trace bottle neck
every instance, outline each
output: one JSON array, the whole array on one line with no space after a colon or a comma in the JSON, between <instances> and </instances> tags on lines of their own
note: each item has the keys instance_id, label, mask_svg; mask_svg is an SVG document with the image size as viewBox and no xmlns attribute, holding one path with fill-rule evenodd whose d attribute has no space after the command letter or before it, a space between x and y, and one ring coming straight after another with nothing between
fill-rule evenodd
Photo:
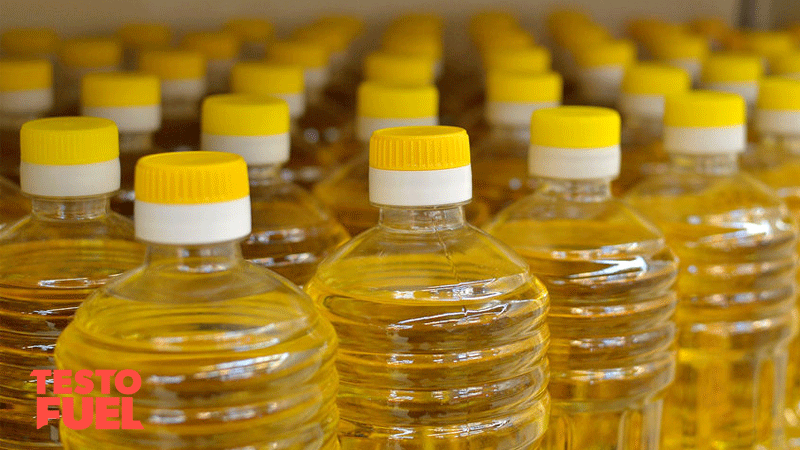
<instances>
[{"instance_id":1,"label":"bottle neck","mask_svg":"<svg viewBox=\"0 0 800 450\"><path fill-rule=\"evenodd\" d=\"M759 145L756 146L757 155L765 158L778 156L795 158L800 157L800 135L784 135L772 133L763 133L759 139Z\"/></svg>"},{"instance_id":2,"label":"bottle neck","mask_svg":"<svg viewBox=\"0 0 800 450\"><path fill-rule=\"evenodd\" d=\"M70 197L56 198L35 197L31 198L32 214L35 218L45 220L92 220L107 216L110 212L110 200L114 193L109 193L100 196L68 198Z\"/></svg>"},{"instance_id":3,"label":"bottle neck","mask_svg":"<svg viewBox=\"0 0 800 450\"><path fill-rule=\"evenodd\" d=\"M652 142L660 139L663 133L663 121L660 119L635 115L628 115L624 117L622 132L622 139L624 143L639 144L643 144Z\"/></svg>"},{"instance_id":4,"label":"bottle neck","mask_svg":"<svg viewBox=\"0 0 800 450\"><path fill-rule=\"evenodd\" d=\"M165 120L197 120L199 117L201 99L197 98L175 98L171 99L164 99L161 106L162 111L162 115Z\"/></svg>"},{"instance_id":5,"label":"bottle neck","mask_svg":"<svg viewBox=\"0 0 800 450\"><path fill-rule=\"evenodd\" d=\"M119 149L121 153L136 153L152 149L153 145L153 132L148 132L144 133L119 133Z\"/></svg>"},{"instance_id":6,"label":"bottle neck","mask_svg":"<svg viewBox=\"0 0 800 450\"><path fill-rule=\"evenodd\" d=\"M601 202L606 201L612 198L611 187L611 179L570 180L536 177L533 179L536 192L541 195L562 201L579 202Z\"/></svg>"},{"instance_id":7,"label":"bottle neck","mask_svg":"<svg viewBox=\"0 0 800 450\"><path fill-rule=\"evenodd\" d=\"M172 267L181 272L198 273L210 273L228 270L243 262L239 241L230 241L226 242L201 245L182 245L148 244L145 260L145 265L157 265L163 267Z\"/></svg>"},{"instance_id":8,"label":"bottle neck","mask_svg":"<svg viewBox=\"0 0 800 450\"><path fill-rule=\"evenodd\" d=\"M735 174L738 170L738 154L721 154L705 155L683 154L670 154L670 158L672 162L672 167L679 171L696 173L706 175L722 176Z\"/></svg>"},{"instance_id":9,"label":"bottle neck","mask_svg":"<svg viewBox=\"0 0 800 450\"><path fill-rule=\"evenodd\" d=\"M281 164L273 164L271 165L264 165L248 166L248 172L249 182L251 186L264 186L276 184L284 182L281 176Z\"/></svg>"},{"instance_id":10,"label":"bottle neck","mask_svg":"<svg viewBox=\"0 0 800 450\"><path fill-rule=\"evenodd\" d=\"M391 229L408 232L429 232L456 229L467 225L462 204L452 204L432 207L417 207L413 208L384 206L380 207L379 225Z\"/></svg>"},{"instance_id":11,"label":"bottle neck","mask_svg":"<svg viewBox=\"0 0 800 450\"><path fill-rule=\"evenodd\" d=\"M520 126L508 124L496 123L491 123L492 137L497 140L514 141L524 145L527 145L530 141L530 126Z\"/></svg>"}]
</instances>

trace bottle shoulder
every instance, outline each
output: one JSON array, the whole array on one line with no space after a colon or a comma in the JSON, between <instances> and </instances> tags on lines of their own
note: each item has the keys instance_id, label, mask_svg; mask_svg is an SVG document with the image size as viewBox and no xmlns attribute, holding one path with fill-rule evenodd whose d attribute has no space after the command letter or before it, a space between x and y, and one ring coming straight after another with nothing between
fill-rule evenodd
<instances>
[{"instance_id":1,"label":"bottle shoulder","mask_svg":"<svg viewBox=\"0 0 800 450\"><path fill-rule=\"evenodd\" d=\"M16 223L4 230L0 236L0 244L46 241L50 240L69 241L135 241L134 225L132 220L110 210L106 215L90 219L51 219L29 214Z\"/></svg>"}]
</instances>

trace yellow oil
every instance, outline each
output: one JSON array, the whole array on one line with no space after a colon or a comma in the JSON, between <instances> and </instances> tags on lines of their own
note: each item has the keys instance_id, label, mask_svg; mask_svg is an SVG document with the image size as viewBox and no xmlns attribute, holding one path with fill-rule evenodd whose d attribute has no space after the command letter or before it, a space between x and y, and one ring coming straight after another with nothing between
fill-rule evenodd
<instances>
[{"instance_id":1,"label":"yellow oil","mask_svg":"<svg viewBox=\"0 0 800 450\"><path fill-rule=\"evenodd\" d=\"M750 158L743 159L744 166L750 173L773 189L785 202L796 222L800 224L800 157L795 153L798 149L798 143L796 139L788 140L771 137L767 137L757 144L758 148ZM791 450L800 448L800 337L796 334L789 347L786 406L785 413L788 446ZM800 285L800 271L798 271L797 278L798 285Z\"/></svg>"},{"instance_id":2,"label":"yellow oil","mask_svg":"<svg viewBox=\"0 0 800 450\"><path fill-rule=\"evenodd\" d=\"M34 369L54 369L53 351L59 334L70 322L76 309L87 296L122 273L141 264L143 254L141 246L132 241L133 232L132 224L118 220L111 220L103 224L95 222L71 231L37 223L25 222L9 230L13 237L0 244L0 314L2 318L0 337L0 385L2 392L0 399L0 449L62 448L58 441L58 425L54 420L41 429L36 430L36 385L29 372Z\"/></svg>"},{"instance_id":3,"label":"yellow oil","mask_svg":"<svg viewBox=\"0 0 800 450\"><path fill-rule=\"evenodd\" d=\"M634 188L627 197L628 201L660 226L670 246L680 259L678 283L679 304L675 317L678 328L678 365L676 379L666 398L663 427L664 449L784 449L783 415L789 342L793 329L796 236L792 222L780 200L762 184L747 176L736 174L710 158L696 163L694 167L707 166L704 172L680 169L693 164L677 159L675 168Z\"/></svg>"},{"instance_id":4,"label":"yellow oil","mask_svg":"<svg viewBox=\"0 0 800 450\"><path fill-rule=\"evenodd\" d=\"M7 178L15 183L19 182L20 146L20 132L19 128L0 128L0 175Z\"/></svg>"},{"instance_id":5,"label":"yellow oil","mask_svg":"<svg viewBox=\"0 0 800 450\"><path fill-rule=\"evenodd\" d=\"M473 148L473 153L471 161L473 172L473 198L486 204L489 209L489 213L492 217L505 207L529 194L531 190L529 183L527 154L529 145L527 136L516 137L510 133L499 133L495 130Z\"/></svg>"},{"instance_id":6,"label":"yellow oil","mask_svg":"<svg viewBox=\"0 0 800 450\"><path fill-rule=\"evenodd\" d=\"M193 449L236 449L337 450L335 395L338 381L334 366L335 336L331 325L322 320L311 301L294 286L241 259L232 260L202 255L202 250L188 248L177 257L165 253L88 300L78 312L72 325L62 334L56 354L57 367L72 369L135 369L142 377L142 387L133 396L133 419L141 421L143 430L73 430L60 428L65 450Z\"/></svg>"},{"instance_id":7,"label":"yellow oil","mask_svg":"<svg viewBox=\"0 0 800 450\"><path fill-rule=\"evenodd\" d=\"M129 218L133 218L135 197L134 192L134 176L136 163L142 157L151 154L163 152L163 150L153 144L153 136L148 134L120 134L120 152L119 156L120 164L120 189L112 199L111 204L113 210L118 213Z\"/></svg>"},{"instance_id":8,"label":"yellow oil","mask_svg":"<svg viewBox=\"0 0 800 450\"><path fill-rule=\"evenodd\" d=\"M343 225L350 235L354 236L374 226L378 223L379 209L370 204L368 182L369 174L368 153L361 153L335 170L316 185L313 190L314 195L332 212L336 220ZM476 199L465 206L465 211L468 222L476 226L481 226L489 221L491 215L489 205L482 200Z\"/></svg>"},{"instance_id":9,"label":"yellow oil","mask_svg":"<svg viewBox=\"0 0 800 450\"><path fill-rule=\"evenodd\" d=\"M454 211L401 212L385 212L382 224L356 237L321 264L306 289L327 319L333 323L340 341L336 364L339 372L340 441L344 450L401 448L405 450L538 449L548 420L549 402L546 390L548 371L545 355L549 335L544 319L547 309L547 294L541 283L530 276L525 263L472 226L452 226L445 218ZM386 217L398 214L415 214L408 227L395 228Z\"/></svg>"},{"instance_id":10,"label":"yellow oil","mask_svg":"<svg viewBox=\"0 0 800 450\"><path fill-rule=\"evenodd\" d=\"M7 179L0 177L0 230L1 230L27 215L30 211L30 201L22 194L17 186Z\"/></svg>"},{"instance_id":11,"label":"yellow oil","mask_svg":"<svg viewBox=\"0 0 800 450\"><path fill-rule=\"evenodd\" d=\"M242 244L242 249L245 259L273 270L301 287L310 279L319 263L339 245L349 239L347 232L311 194L296 185L278 180L270 181L262 184L254 183L259 171L251 168L250 172L251 178L252 233Z\"/></svg>"},{"instance_id":12,"label":"yellow oil","mask_svg":"<svg viewBox=\"0 0 800 450\"><path fill-rule=\"evenodd\" d=\"M637 117L625 116L622 131L620 176L612 182L612 191L615 196L621 196L634 186L652 176L666 173L669 167L669 157L663 147L661 140L662 129L660 121L642 119Z\"/></svg>"},{"instance_id":13,"label":"yellow oil","mask_svg":"<svg viewBox=\"0 0 800 450\"><path fill-rule=\"evenodd\" d=\"M552 202L554 198L537 193L518 202L501 212L487 230L517 251L531 265L531 272L541 279L550 294L550 311L548 318L551 340L548 356L551 366L550 394L552 403L551 418L543 448L550 450L655 450L660 448L661 420L664 392L674 378L676 358L674 348L675 326L671 319L676 305L675 293L670 289L677 275L677 262L658 231L616 200Z\"/></svg>"}]
</instances>

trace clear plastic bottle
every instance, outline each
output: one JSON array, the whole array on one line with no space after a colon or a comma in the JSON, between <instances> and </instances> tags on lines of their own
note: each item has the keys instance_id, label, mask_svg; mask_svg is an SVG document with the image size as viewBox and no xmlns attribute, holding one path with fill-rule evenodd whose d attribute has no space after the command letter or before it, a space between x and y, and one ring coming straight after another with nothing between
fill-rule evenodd
<instances>
[{"instance_id":1,"label":"clear plastic bottle","mask_svg":"<svg viewBox=\"0 0 800 450\"><path fill-rule=\"evenodd\" d=\"M133 223L110 210L110 198L119 187L118 139L114 122L99 118L73 117L40 119L25 124L22 129L22 151L21 180L23 192L32 198L32 213L3 232L0 241L0 288L2 323L0 330L0 387L3 393L0 408L0 448L25 450L36 449L60 449L57 423L52 422L40 429L36 429L36 382L30 375L32 369L54 369L53 351L59 334L71 320L76 309L89 294L124 272L141 264L144 249L134 241Z\"/></svg>"},{"instance_id":2,"label":"clear plastic bottle","mask_svg":"<svg viewBox=\"0 0 800 450\"><path fill-rule=\"evenodd\" d=\"M666 97L664 123L664 146L673 161L668 173L652 177L629 191L626 200L661 228L670 247L680 259L677 287L679 301L675 316L678 332L678 364L675 380L666 397L662 430L665 448L719 449L781 449L785 443L783 418L789 342L794 328L795 297L794 284L797 240L795 227L785 205L778 196L761 183L739 171L737 157L745 148L745 101L736 94L702 91Z\"/></svg>"},{"instance_id":3,"label":"clear plastic bottle","mask_svg":"<svg viewBox=\"0 0 800 450\"><path fill-rule=\"evenodd\" d=\"M602 26L595 23L586 15L577 11L564 10L551 13L548 17L548 28L553 44L553 67L565 78L564 101L567 105L580 101L580 73L576 58L576 54L581 48L589 46L596 46L603 43L609 42L612 38L608 30Z\"/></svg>"},{"instance_id":4,"label":"clear plastic bottle","mask_svg":"<svg viewBox=\"0 0 800 450\"><path fill-rule=\"evenodd\" d=\"M148 50L166 49L170 47L173 37L172 30L168 25L159 23L126 23L121 26L117 33L122 44L124 55L123 57L124 61L123 65L126 70L137 70L141 53Z\"/></svg>"},{"instance_id":5,"label":"clear plastic bottle","mask_svg":"<svg viewBox=\"0 0 800 450\"><path fill-rule=\"evenodd\" d=\"M742 96L746 102L748 118L753 117L754 108L758 95L758 81L764 74L764 68L763 63L759 57L751 55L720 52L722 53L712 53L704 63L701 79L701 85L703 89L722 92L728 92Z\"/></svg>"},{"instance_id":6,"label":"clear plastic bottle","mask_svg":"<svg viewBox=\"0 0 800 450\"><path fill-rule=\"evenodd\" d=\"M701 81L701 77L703 65L709 54L710 48L708 40L700 36L685 33L677 35L673 34L654 41L651 48L655 60L667 64L683 69L690 74L693 86L699 86Z\"/></svg>"},{"instance_id":7,"label":"clear plastic bottle","mask_svg":"<svg viewBox=\"0 0 800 450\"><path fill-rule=\"evenodd\" d=\"M53 80L53 66L48 60L40 59L0 59L0 175L17 184L19 180L20 148L20 129L25 122L45 116L51 111L54 105Z\"/></svg>"},{"instance_id":8,"label":"clear plastic bottle","mask_svg":"<svg viewBox=\"0 0 800 450\"><path fill-rule=\"evenodd\" d=\"M370 140L370 200L382 208L378 224L341 247L321 264L306 289L326 318L334 324L340 343L336 361L341 380L338 401L341 417L339 435L343 450L401 448L405 450L538 449L546 427L550 403L547 392L548 366L545 355L550 336L544 319L548 308L546 289L531 275L525 262L505 245L466 223L463 207L470 199L471 186L468 137L463 129L452 127L409 127L378 130Z\"/></svg>"},{"instance_id":9,"label":"clear plastic bottle","mask_svg":"<svg viewBox=\"0 0 800 450\"><path fill-rule=\"evenodd\" d=\"M351 159L317 184L313 192L344 226L352 236L374 226L378 219L378 210L369 203L369 139L373 132L379 129L402 126L438 125L438 93L433 85L407 86L385 84L375 81L361 83L357 96L357 139L344 143L352 149L347 151L355 155Z\"/></svg>"},{"instance_id":10,"label":"clear plastic bottle","mask_svg":"<svg viewBox=\"0 0 800 450\"><path fill-rule=\"evenodd\" d=\"M538 109L558 106L561 102L563 83L561 76L553 72L538 74L492 70L487 74L487 101L485 111L485 118L490 130L488 136L478 140L473 149L472 156L474 198L488 204L490 215L494 216L499 211L530 192L528 183L527 156L530 143L530 118L532 113Z\"/></svg>"},{"instance_id":11,"label":"clear plastic bottle","mask_svg":"<svg viewBox=\"0 0 800 450\"><path fill-rule=\"evenodd\" d=\"M486 230L523 256L548 289L551 306L547 321L552 334L548 356L552 373L549 389L552 404L550 422L543 447L548 450L659 450L663 397L675 374L676 355L673 347L676 331L672 318L677 300L671 288L677 276L677 259L667 247L663 236L655 227L611 195L610 181L620 173L619 116L612 110L590 107L564 107L533 112L531 127L530 173L535 183L535 191L500 212Z\"/></svg>"},{"instance_id":12,"label":"clear plastic bottle","mask_svg":"<svg viewBox=\"0 0 800 450\"><path fill-rule=\"evenodd\" d=\"M206 62L201 53L195 51L179 50L157 50L143 52L140 59L139 67L142 72L154 75L160 78L162 119L161 128L154 134L153 141L155 146L170 151L180 151L195 150L199 149L200 133L200 104L206 93Z\"/></svg>"},{"instance_id":13,"label":"clear plastic bottle","mask_svg":"<svg viewBox=\"0 0 800 450\"><path fill-rule=\"evenodd\" d=\"M119 190L112 199L111 206L114 211L132 219L134 202L134 170L137 162L142 156L163 151L153 145L153 135L161 125L161 104L159 79L151 74L111 72L105 73L89 74L83 78L81 94L82 116L106 118L115 122L119 131L119 158L121 173L121 184Z\"/></svg>"},{"instance_id":14,"label":"clear plastic bottle","mask_svg":"<svg viewBox=\"0 0 800 450\"><path fill-rule=\"evenodd\" d=\"M207 90L209 94L224 93L228 92L230 88L229 82L231 69L237 61L240 53L240 43L232 32L225 31L218 32L197 32L187 33L183 38L181 46L184 49L198 51L205 57L207 66L206 74Z\"/></svg>"},{"instance_id":15,"label":"clear plastic bottle","mask_svg":"<svg viewBox=\"0 0 800 450\"><path fill-rule=\"evenodd\" d=\"M267 48L275 39L275 32L273 24L265 19L250 17L237 17L228 20L225 25L225 30L234 34L241 43L240 60L257 60L265 57Z\"/></svg>"},{"instance_id":16,"label":"clear plastic bottle","mask_svg":"<svg viewBox=\"0 0 800 450\"><path fill-rule=\"evenodd\" d=\"M611 40L589 45L583 46L576 50L573 55L578 67L578 81L581 100L586 104L597 106L616 107L619 100L620 90L626 68L636 61L636 47L632 42L625 40Z\"/></svg>"},{"instance_id":17,"label":"clear plastic bottle","mask_svg":"<svg viewBox=\"0 0 800 450\"><path fill-rule=\"evenodd\" d=\"M800 125L800 81L776 77L765 77L760 82L755 121L755 127L759 133L759 141L755 146L750 158L742 158L742 167L774 190L786 203L795 220L800 222ZM787 382L786 423L789 449L800 449L800 338L796 334L790 346Z\"/></svg>"},{"instance_id":18,"label":"clear plastic bottle","mask_svg":"<svg viewBox=\"0 0 800 450\"><path fill-rule=\"evenodd\" d=\"M56 115L78 115L80 108L80 95L81 81L85 74L117 71L121 69L123 56L121 44L117 40L109 38L78 38L64 41L60 47L59 54L59 62L60 74L56 79L56 104L55 111Z\"/></svg>"},{"instance_id":19,"label":"clear plastic bottle","mask_svg":"<svg viewBox=\"0 0 800 450\"><path fill-rule=\"evenodd\" d=\"M57 51L59 44L59 37L53 29L47 28L14 28L4 31L0 36L0 50L4 57L38 59L46 59L55 64L57 61Z\"/></svg>"},{"instance_id":20,"label":"clear plastic bottle","mask_svg":"<svg viewBox=\"0 0 800 450\"><path fill-rule=\"evenodd\" d=\"M682 69L659 63L639 63L629 67L623 79L618 107L622 117L621 150L621 171L618 178L612 182L613 195L619 196L633 186L649 176L666 172L669 166L669 157L663 149L662 139L664 106L664 98L669 95L683 94L691 89L691 80L688 73Z\"/></svg>"},{"instance_id":21,"label":"clear plastic bottle","mask_svg":"<svg viewBox=\"0 0 800 450\"><path fill-rule=\"evenodd\" d=\"M60 427L65 448L117 450L165 448L203 450L268 449L338 450L336 437L337 415L336 403L337 377L334 362L336 339L333 329L303 292L280 276L243 260L238 242L250 233L250 211L246 164L239 155L211 152L175 152L143 157L136 167L136 237L147 244L145 263L87 299L60 338L56 351L57 367L69 370L137 370L142 380L140 389L132 395L133 419L142 422L142 430L99 430L94 427L79 430Z\"/></svg>"},{"instance_id":22,"label":"clear plastic bottle","mask_svg":"<svg viewBox=\"0 0 800 450\"><path fill-rule=\"evenodd\" d=\"M208 96L203 105L203 127L202 150L220 151L238 154L244 158L248 165L252 214L252 232L242 244L242 251L245 259L273 270L301 287L311 278L318 263L350 237L345 230L319 201L302 188L281 178L280 169L290 157L289 110L286 102L278 98L241 94Z\"/></svg>"}]
</instances>

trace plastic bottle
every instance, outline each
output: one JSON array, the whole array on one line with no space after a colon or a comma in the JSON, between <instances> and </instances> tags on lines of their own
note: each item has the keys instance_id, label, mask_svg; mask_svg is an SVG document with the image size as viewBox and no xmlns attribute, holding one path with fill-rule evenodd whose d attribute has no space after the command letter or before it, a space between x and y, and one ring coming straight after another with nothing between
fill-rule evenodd
<instances>
[{"instance_id":1,"label":"plastic bottle","mask_svg":"<svg viewBox=\"0 0 800 450\"><path fill-rule=\"evenodd\" d=\"M620 195L634 185L655 174L665 173L669 166L669 157L662 146L664 103L665 96L687 93L691 86L691 80L688 73L681 69L657 63L639 63L629 67L623 79L620 100L618 107L622 117L621 151L622 155L621 172L612 185L614 195Z\"/></svg>"},{"instance_id":2,"label":"plastic bottle","mask_svg":"<svg viewBox=\"0 0 800 450\"><path fill-rule=\"evenodd\" d=\"M88 295L122 273L139 265L143 256L143 248L134 242L133 223L110 210L110 198L119 187L118 139L114 122L99 118L73 117L40 119L25 124L22 129L21 187L24 193L32 198L32 211L30 215L3 231L0 241L0 296L5 299L2 304L3 325L0 331L0 376L3 398L0 408L0 447L7 449L60 449L57 422L51 422L39 430L36 426L37 382L30 374L33 369L54 369L53 351L59 334L71 320L76 309Z\"/></svg>"},{"instance_id":3,"label":"plastic bottle","mask_svg":"<svg viewBox=\"0 0 800 450\"><path fill-rule=\"evenodd\" d=\"M592 107L565 107L535 111L532 116L529 169L536 191L501 211L486 230L523 256L548 289L551 305L547 321L552 334L548 355L552 375L549 387L552 402L550 422L543 448L550 450L624 449L659 449L663 397L675 374L676 355L673 347L676 331L672 318L677 300L671 288L677 276L677 260L666 244L663 235L640 215L612 197L610 181L620 173L620 116L612 110Z\"/></svg>"},{"instance_id":4,"label":"plastic bottle","mask_svg":"<svg viewBox=\"0 0 800 450\"><path fill-rule=\"evenodd\" d=\"M548 27L553 43L553 67L565 78L565 86L564 93L565 103L574 103L580 101L580 74L575 55L583 47L595 46L612 40L611 36L607 29L593 22L583 14L567 11L560 14L554 14L548 17Z\"/></svg>"},{"instance_id":5,"label":"plastic bottle","mask_svg":"<svg viewBox=\"0 0 800 450\"><path fill-rule=\"evenodd\" d=\"M59 59L60 75L56 80L56 104L55 111L56 115L79 115L81 79L88 73L112 72L120 70L122 66L122 47L117 40L109 38L79 38L64 41L59 50Z\"/></svg>"},{"instance_id":6,"label":"plastic bottle","mask_svg":"<svg viewBox=\"0 0 800 450\"><path fill-rule=\"evenodd\" d=\"M384 51L377 51L369 54L365 57L363 65L363 75L365 81L377 81L394 84L415 86L422 85L431 85L435 83L434 67L435 61L423 56L397 54Z\"/></svg>"},{"instance_id":7,"label":"plastic bottle","mask_svg":"<svg viewBox=\"0 0 800 450\"><path fill-rule=\"evenodd\" d=\"M775 75L797 79L800 79L800 51L795 51L781 55L772 60L770 66L771 71Z\"/></svg>"},{"instance_id":8,"label":"plastic bottle","mask_svg":"<svg viewBox=\"0 0 800 450\"><path fill-rule=\"evenodd\" d=\"M669 172L653 177L630 190L625 199L660 227L669 245L680 259L677 287L679 301L675 316L678 332L678 364L676 378L666 397L663 422L664 448L727 448L731 449L784 448L783 416L789 342L793 329L796 231L785 205L771 190L751 177L739 172L737 158L745 147L745 102L740 96L728 93L696 91L666 98L664 122L664 147L673 160Z\"/></svg>"},{"instance_id":9,"label":"plastic bottle","mask_svg":"<svg viewBox=\"0 0 800 450\"><path fill-rule=\"evenodd\" d=\"M636 48L632 42L624 40L614 40L578 48L574 53L574 57L579 69L578 74L580 97L587 105L615 107L619 99L621 84L626 68L636 61Z\"/></svg>"},{"instance_id":10,"label":"plastic bottle","mask_svg":"<svg viewBox=\"0 0 800 450\"><path fill-rule=\"evenodd\" d=\"M269 271L243 260L238 242L249 234L251 225L246 163L237 155L212 152L175 152L144 157L136 167L136 238L148 244L145 265L131 271L87 300L59 339L55 362L61 370L89 369L134 370L141 376L141 387L132 395L133 419L141 422L142 430L60 429L65 448L122 449L179 448L200 450L284 448L338 450L336 438L337 412L335 402L337 379L334 363L336 340L332 326L318 314L309 298L291 283ZM90 396L102 396L97 388ZM112 395L121 396L115 387ZM96 387L101 379L93 378Z\"/></svg>"},{"instance_id":11,"label":"plastic bottle","mask_svg":"<svg viewBox=\"0 0 800 450\"><path fill-rule=\"evenodd\" d=\"M240 53L240 43L232 32L195 32L186 34L182 41L182 49L198 51L206 58L207 68L206 72L207 90L209 94L224 93L229 91L229 81L231 69L237 61Z\"/></svg>"},{"instance_id":12,"label":"plastic bottle","mask_svg":"<svg viewBox=\"0 0 800 450\"><path fill-rule=\"evenodd\" d=\"M667 64L683 69L690 74L693 86L699 86L701 81L701 77L703 65L709 54L709 44L707 39L702 37L688 34L680 34L678 35L673 35L654 41L652 47L652 52L655 60Z\"/></svg>"},{"instance_id":13,"label":"plastic bottle","mask_svg":"<svg viewBox=\"0 0 800 450\"><path fill-rule=\"evenodd\" d=\"M548 306L546 290L530 273L525 262L505 245L466 223L462 205L470 200L471 187L468 140L465 130L453 127L408 127L384 129L373 133L370 143L370 201L381 207L379 224L348 242L322 263L306 289L322 312L334 324L340 343L336 361L341 380L338 401L341 417L339 435L343 449L402 448L406 450L501 449L537 449L548 421L549 399L546 390L548 371L545 355L549 340L545 317Z\"/></svg>"},{"instance_id":14,"label":"plastic bottle","mask_svg":"<svg viewBox=\"0 0 800 450\"><path fill-rule=\"evenodd\" d=\"M374 226L378 219L379 210L369 203L369 137L378 129L402 126L422 126L438 124L438 93L432 85L408 86L384 84L376 81L369 81L361 84L357 96L357 140L347 141L346 145L351 149L347 151L355 156L317 184L313 192L333 213L337 220L354 236Z\"/></svg>"},{"instance_id":15,"label":"plastic bottle","mask_svg":"<svg viewBox=\"0 0 800 450\"><path fill-rule=\"evenodd\" d=\"M203 150L234 153L243 157L248 165L252 214L252 232L242 244L242 251L245 259L273 270L301 287L311 278L318 263L350 236L312 194L280 177L281 166L288 161L290 152L289 109L286 102L277 98L239 94L214 95L205 100L203 106Z\"/></svg>"},{"instance_id":16,"label":"plastic bottle","mask_svg":"<svg viewBox=\"0 0 800 450\"><path fill-rule=\"evenodd\" d=\"M154 75L115 72L107 73L89 74L83 78L81 94L82 116L105 118L114 121L119 131L119 159L121 171L120 189L111 200L112 209L118 213L131 218L133 214L134 190L134 170L137 162L142 156L163 151L153 145L153 135L159 129L161 122L160 80Z\"/></svg>"},{"instance_id":17,"label":"plastic bottle","mask_svg":"<svg viewBox=\"0 0 800 450\"><path fill-rule=\"evenodd\" d=\"M54 105L53 80L53 66L48 60L40 59L0 59L0 175L16 183L19 181L20 145L20 129L25 122L42 117L49 113Z\"/></svg>"},{"instance_id":18,"label":"plastic bottle","mask_svg":"<svg viewBox=\"0 0 800 450\"><path fill-rule=\"evenodd\" d=\"M137 70L141 52L149 50L161 50L169 48L173 38L172 31L168 25L157 23L128 23L121 26L118 31L118 35L122 44L124 53L124 63L123 65L126 70Z\"/></svg>"},{"instance_id":19,"label":"plastic bottle","mask_svg":"<svg viewBox=\"0 0 800 450\"><path fill-rule=\"evenodd\" d=\"M173 151L195 150L199 148L200 132L200 104L206 92L206 61L200 52L181 50L155 50L142 53L139 65L142 72L157 76L160 80L162 120L161 128L153 136L154 146Z\"/></svg>"},{"instance_id":20,"label":"plastic bottle","mask_svg":"<svg viewBox=\"0 0 800 450\"><path fill-rule=\"evenodd\" d=\"M490 128L489 136L478 141L473 150L472 166L473 170L474 198L486 202L492 216L513 202L529 193L527 162L527 156L530 143L530 118L532 113L538 109L558 106L561 102L563 83L561 76L553 72L538 74L532 74L498 71L493 70L487 74L487 101L485 111L485 118Z\"/></svg>"},{"instance_id":21,"label":"plastic bottle","mask_svg":"<svg viewBox=\"0 0 800 450\"><path fill-rule=\"evenodd\" d=\"M701 17L690 22L689 27L695 32L708 39L712 50L717 51L723 49L723 44L727 36L731 31L730 26L722 19L718 17Z\"/></svg>"},{"instance_id":22,"label":"plastic bottle","mask_svg":"<svg viewBox=\"0 0 800 450\"><path fill-rule=\"evenodd\" d=\"M750 31L744 34L744 50L752 53L760 57L767 73L772 73L771 69L772 61L781 57L782 55L790 53L796 49L796 45L790 34L784 31Z\"/></svg>"},{"instance_id":23,"label":"plastic bottle","mask_svg":"<svg viewBox=\"0 0 800 450\"><path fill-rule=\"evenodd\" d=\"M750 55L724 52L711 54L704 64L701 80L702 89L738 94L743 97L747 106L747 117L753 117L755 103L758 96L758 80L764 75L764 65L759 57Z\"/></svg>"},{"instance_id":24,"label":"plastic bottle","mask_svg":"<svg viewBox=\"0 0 800 450\"><path fill-rule=\"evenodd\" d=\"M263 58L269 45L275 40L275 32L273 24L265 19L250 17L239 17L230 19L226 22L225 29L236 36L241 43L240 60L255 60Z\"/></svg>"},{"instance_id":25,"label":"plastic bottle","mask_svg":"<svg viewBox=\"0 0 800 450\"><path fill-rule=\"evenodd\" d=\"M751 158L742 159L742 167L774 190L786 203L795 220L800 220L800 125L800 81L778 77L765 77L760 82L755 121L755 127L759 133L759 141L754 147ZM800 448L800 339L796 335L790 344L787 383L787 398L785 415L789 448L794 449Z\"/></svg>"}]
</instances>

